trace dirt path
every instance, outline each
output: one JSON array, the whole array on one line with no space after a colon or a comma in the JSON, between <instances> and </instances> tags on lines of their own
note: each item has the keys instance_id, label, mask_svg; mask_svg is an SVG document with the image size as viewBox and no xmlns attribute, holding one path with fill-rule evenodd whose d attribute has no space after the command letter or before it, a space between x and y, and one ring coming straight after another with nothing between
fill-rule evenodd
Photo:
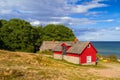
<instances>
[{"instance_id":1,"label":"dirt path","mask_svg":"<svg viewBox=\"0 0 120 80\"><path fill-rule=\"evenodd\" d=\"M104 65L108 68L102 69L93 69L93 68L88 71L92 73L95 75L104 77L115 78L120 78L120 64L114 63L103 63L103 65Z\"/></svg>"}]
</instances>

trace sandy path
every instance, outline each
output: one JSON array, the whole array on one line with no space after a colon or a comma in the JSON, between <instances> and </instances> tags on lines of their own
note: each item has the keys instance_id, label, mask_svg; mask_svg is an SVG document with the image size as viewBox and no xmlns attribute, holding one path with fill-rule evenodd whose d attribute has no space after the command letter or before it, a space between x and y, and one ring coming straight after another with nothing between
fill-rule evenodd
<instances>
[{"instance_id":1,"label":"sandy path","mask_svg":"<svg viewBox=\"0 0 120 80\"><path fill-rule=\"evenodd\" d=\"M93 69L93 68L87 71L97 76L107 77L112 78L120 78L120 64L112 63L105 63L102 65L104 65L108 68L102 69Z\"/></svg>"}]
</instances>

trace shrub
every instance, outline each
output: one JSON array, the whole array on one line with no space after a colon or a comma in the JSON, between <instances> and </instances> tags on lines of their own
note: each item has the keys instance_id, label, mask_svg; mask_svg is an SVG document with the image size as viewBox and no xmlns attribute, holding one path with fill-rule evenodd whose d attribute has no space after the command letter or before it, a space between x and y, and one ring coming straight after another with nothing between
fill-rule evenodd
<instances>
[{"instance_id":1,"label":"shrub","mask_svg":"<svg viewBox=\"0 0 120 80\"><path fill-rule=\"evenodd\" d=\"M117 56L113 54L109 54L111 55L108 55L108 58L111 60L109 61L116 62L117 62Z\"/></svg>"}]
</instances>

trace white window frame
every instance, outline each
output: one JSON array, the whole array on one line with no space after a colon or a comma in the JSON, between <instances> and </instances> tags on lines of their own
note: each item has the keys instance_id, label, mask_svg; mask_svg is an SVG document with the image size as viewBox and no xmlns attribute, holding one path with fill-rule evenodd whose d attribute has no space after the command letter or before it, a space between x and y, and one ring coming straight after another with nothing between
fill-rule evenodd
<instances>
[{"instance_id":1,"label":"white window frame","mask_svg":"<svg viewBox=\"0 0 120 80\"><path fill-rule=\"evenodd\" d=\"M91 63L92 61L92 56L86 56L86 59L87 63Z\"/></svg>"}]
</instances>

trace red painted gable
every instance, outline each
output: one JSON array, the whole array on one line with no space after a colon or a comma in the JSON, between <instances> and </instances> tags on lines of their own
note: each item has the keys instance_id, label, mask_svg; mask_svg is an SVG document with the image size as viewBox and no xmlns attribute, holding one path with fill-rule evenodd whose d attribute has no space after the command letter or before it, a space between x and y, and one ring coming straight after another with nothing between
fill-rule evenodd
<instances>
[{"instance_id":1,"label":"red painted gable","mask_svg":"<svg viewBox=\"0 0 120 80\"><path fill-rule=\"evenodd\" d=\"M67 46L66 47L67 50L71 48L71 46L66 45L68 44L63 43L62 42L61 47L63 46ZM53 54L61 54L62 56L62 48L61 51L54 51Z\"/></svg>"},{"instance_id":2,"label":"red painted gable","mask_svg":"<svg viewBox=\"0 0 120 80\"><path fill-rule=\"evenodd\" d=\"M68 46L64 43L62 43L61 46Z\"/></svg>"},{"instance_id":3,"label":"red painted gable","mask_svg":"<svg viewBox=\"0 0 120 80\"><path fill-rule=\"evenodd\" d=\"M66 45L68 44L63 43L62 42L61 47L64 46L66 46L67 51L69 49L70 49L71 46Z\"/></svg>"},{"instance_id":4,"label":"red painted gable","mask_svg":"<svg viewBox=\"0 0 120 80\"><path fill-rule=\"evenodd\" d=\"M89 43L90 46L87 46L80 55L80 63L87 63L87 56L91 56L91 62L96 62L96 55L97 51L96 50L93 46L92 43Z\"/></svg>"}]
</instances>

